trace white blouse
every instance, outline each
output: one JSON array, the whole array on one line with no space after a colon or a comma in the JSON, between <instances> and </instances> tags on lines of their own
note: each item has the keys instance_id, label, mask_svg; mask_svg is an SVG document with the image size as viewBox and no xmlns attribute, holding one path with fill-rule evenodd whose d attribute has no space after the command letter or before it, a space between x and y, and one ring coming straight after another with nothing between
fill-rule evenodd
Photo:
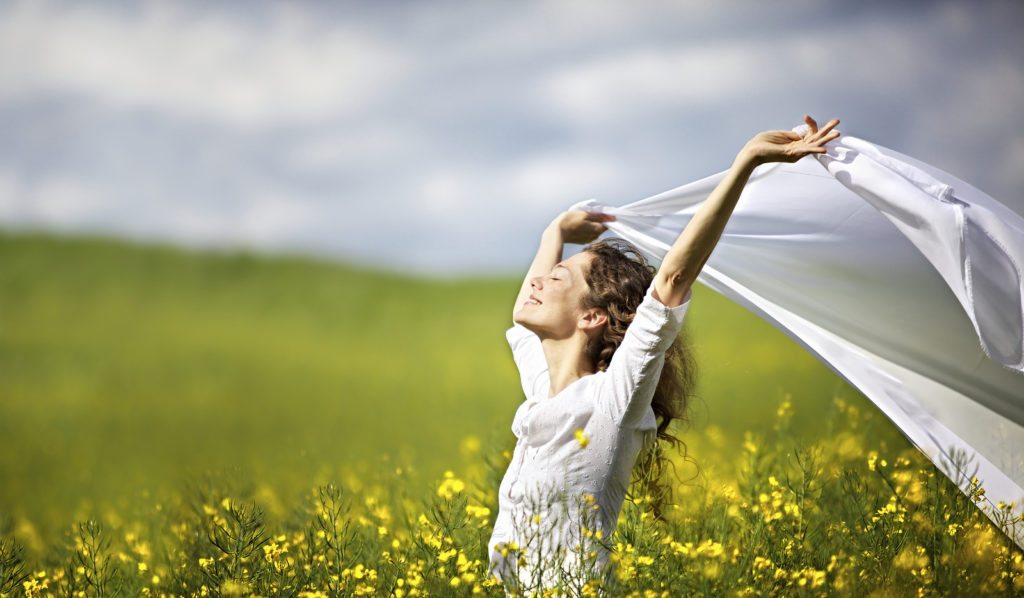
<instances>
[{"instance_id":1,"label":"white blouse","mask_svg":"<svg viewBox=\"0 0 1024 598\"><path fill-rule=\"evenodd\" d=\"M538 335L516 323L506 333L526 397L516 412L511 428L518 440L499 490L499 511L489 543L491 565L497 578L505 578L514 559L502 557L498 543L514 542L527 549L527 567L518 567L521 580L529 579L533 558L547 558L558 545L572 551L580 542L579 524L587 524L576 515L578 506L565 512L566 503L550 503L553 491L573 502L591 494L597 507L587 511L597 515L587 527L601 530L606 540L613 533L638 454L656 440L656 419L651 403L664 363L665 353L679 334L693 293L691 288L680 306L668 307L654 297L652 281L607 369L576 380L551 398L547 361ZM597 550L599 567L607 565L607 553L600 546L588 544L586 550ZM545 586L553 585L556 571L544 566ZM575 431L580 430L586 439L582 444ZM543 538L539 546L532 538ZM532 518L539 513L540 523Z\"/></svg>"}]
</instances>

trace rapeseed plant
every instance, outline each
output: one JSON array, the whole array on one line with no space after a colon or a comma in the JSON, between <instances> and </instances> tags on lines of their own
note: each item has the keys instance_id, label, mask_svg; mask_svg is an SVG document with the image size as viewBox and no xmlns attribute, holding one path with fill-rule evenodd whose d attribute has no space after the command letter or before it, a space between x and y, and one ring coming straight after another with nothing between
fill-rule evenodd
<instances>
[{"instance_id":1,"label":"rapeseed plant","mask_svg":"<svg viewBox=\"0 0 1024 598\"><path fill-rule=\"evenodd\" d=\"M417 493L398 470L314 487L301 503L271 523L256 497L279 502L263 484L254 493L233 488L214 477L198 485L180 502L170 500L149 520L115 512L78 524L66 534L66 545L32 560L18 538L33 542L31 521L0 527L0 596L92 596L96 595L193 596L450 596L454 595L627 596L725 595L754 596L896 593L902 595L1010 595L1024 593L1024 557L1002 530L1023 524L1016 503L988 504L982 479L967 476L967 496L918 453L867 445L868 417L839 398L828 426L837 441L804 446L786 430L795 402L787 395L778 409L774 435L745 434L739 454L715 461L712 455L728 446L720 429L707 428L705 466L695 482L677 484L676 501L661 519L653 516L650 495L635 487L623 504L616 529L609 535L595 521L598 505L594 496L536 500L513 540L499 543L496 550L523 578L498 579L491 570L487 543L498 511L496 484L508 463L509 451L484 449L473 437L462 442L465 454L484 456L485 475L449 470L429 490ZM572 546L545 546L541 541L572 508L578 509ZM600 549L608 552L608 570L594 568ZM981 509L995 508L1001 525L994 525ZM700 437L694 437L691 453L701 454ZM578 430L579 447L586 448L587 438Z\"/></svg>"}]
</instances>

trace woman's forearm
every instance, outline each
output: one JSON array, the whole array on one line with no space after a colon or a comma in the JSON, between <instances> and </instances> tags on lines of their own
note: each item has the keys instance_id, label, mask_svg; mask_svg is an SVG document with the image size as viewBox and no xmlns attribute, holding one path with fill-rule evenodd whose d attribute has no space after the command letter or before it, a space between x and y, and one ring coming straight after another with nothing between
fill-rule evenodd
<instances>
[{"instance_id":1,"label":"woman's forearm","mask_svg":"<svg viewBox=\"0 0 1024 598\"><path fill-rule=\"evenodd\" d=\"M826 153L825 144L841 135L834 128L840 121L832 118L820 131L815 120L805 114L808 131L802 134L784 130L772 130L759 133L744 145L725 177L708 197L666 254L656 278L657 292L666 305L678 305L696 279L718 242L748 180L756 166L769 162L794 162L808 155Z\"/></svg>"},{"instance_id":2,"label":"woman's forearm","mask_svg":"<svg viewBox=\"0 0 1024 598\"><path fill-rule=\"evenodd\" d=\"M662 262L657 275L664 280L673 282L671 286L679 290L677 299L681 300L683 292L693 284L719 240L749 178L757 164L756 160L746 152L740 152L726 175L704 202L670 248Z\"/></svg>"},{"instance_id":3,"label":"woman's forearm","mask_svg":"<svg viewBox=\"0 0 1024 598\"><path fill-rule=\"evenodd\" d=\"M531 281L534 277L549 274L557 263L562 259L564 244L564 238L560 223L563 213L553 220L543 232L538 250L522 284L513 309L513 314L516 313L532 292Z\"/></svg>"}]
</instances>

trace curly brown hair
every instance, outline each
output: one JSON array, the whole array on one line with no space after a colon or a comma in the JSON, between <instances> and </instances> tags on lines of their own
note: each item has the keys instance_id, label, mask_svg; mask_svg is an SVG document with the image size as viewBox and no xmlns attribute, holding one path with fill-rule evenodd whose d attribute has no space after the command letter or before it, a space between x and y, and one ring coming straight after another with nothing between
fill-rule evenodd
<instances>
[{"instance_id":1,"label":"curly brown hair","mask_svg":"<svg viewBox=\"0 0 1024 598\"><path fill-rule=\"evenodd\" d=\"M582 309L599 308L607 312L608 321L601 334L588 344L587 353L599 371L607 369L655 276L655 270L635 245L621 238L607 238L589 244L582 250L594 255L584 276L590 292L582 299ZM689 335L684 329L665 352L665 362L652 401L652 409L659 420L656 437L677 448L681 445L684 460L694 461L686 455L686 444L667 430L675 419L688 424L688 409L697 381L696 364ZM634 482L648 499L655 517L662 520L664 508L672 503L672 485L663 479L666 465L672 464L659 443L655 442L639 459L634 469Z\"/></svg>"}]
</instances>

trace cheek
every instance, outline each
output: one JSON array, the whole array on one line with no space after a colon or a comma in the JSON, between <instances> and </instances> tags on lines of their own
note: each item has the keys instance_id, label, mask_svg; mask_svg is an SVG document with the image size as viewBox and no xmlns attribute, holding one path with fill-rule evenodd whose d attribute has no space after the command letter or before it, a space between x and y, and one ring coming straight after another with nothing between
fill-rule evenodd
<instances>
[{"instance_id":1,"label":"cheek","mask_svg":"<svg viewBox=\"0 0 1024 598\"><path fill-rule=\"evenodd\" d=\"M552 288L545 303L545 307L549 308L551 313L557 313L560 319L575 319L577 311L575 307L579 305L578 289L562 285L558 289Z\"/></svg>"},{"instance_id":2,"label":"cheek","mask_svg":"<svg viewBox=\"0 0 1024 598\"><path fill-rule=\"evenodd\" d=\"M558 297L558 302L557 309L563 319L568 320L573 320L576 318L578 311L577 307L579 303L578 299L571 293L567 293Z\"/></svg>"}]
</instances>

